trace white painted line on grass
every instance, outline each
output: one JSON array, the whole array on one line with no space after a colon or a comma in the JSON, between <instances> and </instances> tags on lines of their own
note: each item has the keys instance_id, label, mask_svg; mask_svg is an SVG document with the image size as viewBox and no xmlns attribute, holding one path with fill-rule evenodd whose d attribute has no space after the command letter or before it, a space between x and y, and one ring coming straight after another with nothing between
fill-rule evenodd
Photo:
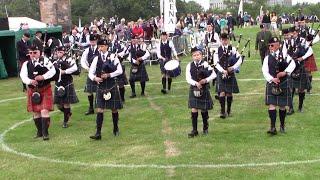
<instances>
[{"instance_id":1,"label":"white painted line on grass","mask_svg":"<svg viewBox=\"0 0 320 180\"><path fill-rule=\"evenodd\" d=\"M71 161L55 159L47 158L48 157L35 156L35 155L23 152L20 152L12 148L5 144L4 139L7 133L28 122L32 121L32 119L27 119L29 120L24 120L15 124L3 132L0 136L0 142L2 149L7 152L15 154L19 156L28 158L29 159L34 159L52 163L67 164L79 166L90 167L113 168L125 168L134 169L141 168L164 169L189 168L209 169L226 168L248 168L257 167L278 166L299 165L304 164L319 163L320 159L293 161L266 162L264 163L253 163L223 164L174 164L170 165L160 164L123 164L101 163L91 163L76 161Z\"/></svg>"}]
</instances>

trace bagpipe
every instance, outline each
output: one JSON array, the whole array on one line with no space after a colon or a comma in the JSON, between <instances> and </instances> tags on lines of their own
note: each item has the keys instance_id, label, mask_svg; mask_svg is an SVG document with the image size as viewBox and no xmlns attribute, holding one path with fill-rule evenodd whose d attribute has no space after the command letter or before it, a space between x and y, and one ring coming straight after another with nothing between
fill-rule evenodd
<instances>
[{"instance_id":1,"label":"bagpipe","mask_svg":"<svg viewBox=\"0 0 320 180\"><path fill-rule=\"evenodd\" d=\"M285 57L284 57L282 52L283 48L283 46L281 46L279 52L280 52L278 56L278 59L276 59L276 66L275 64L276 74L277 74L281 72L285 71L285 70L288 66L288 64ZM281 95L283 92L281 88L280 89L280 84L276 84L272 82L271 84L272 90L271 88L271 93L276 96ZM280 78L280 83L283 82L282 78L281 80Z\"/></svg>"},{"instance_id":2,"label":"bagpipe","mask_svg":"<svg viewBox=\"0 0 320 180\"><path fill-rule=\"evenodd\" d=\"M118 64L115 65L111 60L106 60L108 61L102 62L102 74L105 73L111 73L116 71L117 70L117 66Z\"/></svg>"},{"instance_id":3,"label":"bagpipe","mask_svg":"<svg viewBox=\"0 0 320 180\"><path fill-rule=\"evenodd\" d=\"M207 67L205 67L203 63L201 65L197 67L197 80L198 82L209 77L212 74L213 70L209 70L209 66ZM200 98L198 97L202 97L203 93L203 88L199 89L197 86L193 86L192 88L194 96Z\"/></svg>"},{"instance_id":4,"label":"bagpipe","mask_svg":"<svg viewBox=\"0 0 320 180\"><path fill-rule=\"evenodd\" d=\"M236 64L240 57L243 59L242 60L242 65L244 61L246 56L244 54L245 49L248 48L248 55L249 59L251 56L250 49L251 40L252 39L248 38L245 44L241 50L240 53L241 56L239 57L236 57L236 54L233 54L229 57L228 62L228 67L230 67ZM241 33L239 36L238 42L237 40L238 43L236 47L236 50L239 51L240 46L242 39L244 39ZM235 74L240 72L240 67L236 68L238 69L234 69Z\"/></svg>"},{"instance_id":5,"label":"bagpipe","mask_svg":"<svg viewBox=\"0 0 320 180\"><path fill-rule=\"evenodd\" d=\"M35 63L32 70L33 70L33 75L35 79L36 76L43 75L49 71L47 67L44 65L46 65L44 61L44 57L42 55L36 63L35 61ZM38 82L38 84L34 89L35 91L33 92L31 96L31 100L33 104L41 104L42 100L42 97L39 91L39 86L43 85L45 81L50 83L51 79L47 80L44 80L40 82Z\"/></svg>"}]
</instances>

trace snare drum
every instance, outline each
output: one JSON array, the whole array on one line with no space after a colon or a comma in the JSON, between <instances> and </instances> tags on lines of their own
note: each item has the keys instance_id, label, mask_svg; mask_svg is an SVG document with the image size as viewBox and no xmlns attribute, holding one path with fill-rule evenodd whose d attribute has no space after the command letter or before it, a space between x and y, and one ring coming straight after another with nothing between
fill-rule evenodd
<instances>
[{"instance_id":1,"label":"snare drum","mask_svg":"<svg viewBox=\"0 0 320 180\"><path fill-rule=\"evenodd\" d=\"M170 76L171 77L176 77L180 75L181 74L181 70L179 61L175 60L172 60L168 61L164 66L165 71L166 69L166 74Z\"/></svg>"}]
</instances>

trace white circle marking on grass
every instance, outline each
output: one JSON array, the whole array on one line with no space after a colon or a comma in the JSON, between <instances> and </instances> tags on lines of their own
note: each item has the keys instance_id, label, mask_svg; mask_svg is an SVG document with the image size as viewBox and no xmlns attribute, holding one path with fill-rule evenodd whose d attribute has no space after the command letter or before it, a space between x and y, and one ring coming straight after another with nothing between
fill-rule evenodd
<instances>
[{"instance_id":1,"label":"white circle marking on grass","mask_svg":"<svg viewBox=\"0 0 320 180\"><path fill-rule=\"evenodd\" d=\"M10 147L5 143L4 139L7 133L11 131L28 122L32 122L32 118L20 121L16 123L10 127L0 134L0 142L2 150L23 157L54 163L67 164L88 167L93 167L116 168L129 168L133 169L140 168L166 169L183 168L197 168L206 169L229 168L243 168L258 167L275 166L286 165L284 166L293 165L319 163L320 159L292 161L267 162L263 163L249 163L227 164L177 164L173 165L145 164L123 164L101 163L89 163L77 161L71 161L55 159L47 158L48 157L35 156L35 155L23 152L20 152ZM264 93L249 93L247 95L261 95ZM161 96L161 98L168 98L165 96ZM59 111L55 111L51 113L55 113ZM170 96L173 97L175 96ZM182 96L177 96L180 97Z\"/></svg>"}]
</instances>

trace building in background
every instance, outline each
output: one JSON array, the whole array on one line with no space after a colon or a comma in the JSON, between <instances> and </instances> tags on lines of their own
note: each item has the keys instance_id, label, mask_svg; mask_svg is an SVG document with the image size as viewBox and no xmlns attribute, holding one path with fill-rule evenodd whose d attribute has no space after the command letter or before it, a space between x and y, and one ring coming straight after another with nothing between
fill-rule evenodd
<instances>
[{"instance_id":1,"label":"building in background","mask_svg":"<svg viewBox=\"0 0 320 180\"><path fill-rule=\"evenodd\" d=\"M227 2L226 0L210 0L210 8L213 9L223 9L227 8ZM282 6L292 6L292 0L268 0L268 4L271 5L276 5L278 4ZM227 1L233 2L238 6L238 5L240 1L241 0L229 0ZM242 2L247 3L251 3L254 1L252 0L245 0Z\"/></svg>"},{"instance_id":2,"label":"building in background","mask_svg":"<svg viewBox=\"0 0 320 180\"><path fill-rule=\"evenodd\" d=\"M268 0L268 4L270 5L274 5L287 6L292 6L292 0Z\"/></svg>"}]
</instances>

